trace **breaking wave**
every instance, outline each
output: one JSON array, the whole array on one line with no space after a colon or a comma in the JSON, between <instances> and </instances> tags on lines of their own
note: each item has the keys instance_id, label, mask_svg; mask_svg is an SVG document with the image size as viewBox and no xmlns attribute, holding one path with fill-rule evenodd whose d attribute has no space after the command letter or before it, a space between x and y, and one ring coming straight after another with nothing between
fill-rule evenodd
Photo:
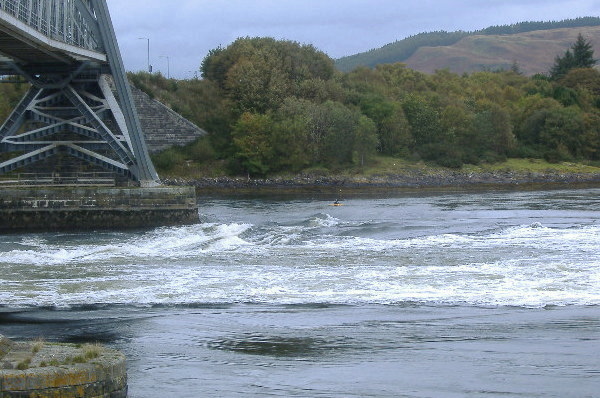
<instances>
[{"instance_id":1,"label":"breaking wave","mask_svg":"<svg viewBox=\"0 0 600 398\"><path fill-rule=\"evenodd\" d=\"M377 221L356 223L346 222L327 214L319 214L294 223L274 223L257 226L243 223L206 223L192 226L158 229L141 234L101 233L94 236L68 235L60 237L40 235L0 240L0 303L6 306L63 306L100 303L167 304L256 302L281 304L298 303L389 304L412 302L435 304L539 306L556 305L600 305L600 260L596 254L600 243L600 228L594 225L566 228L550 228L538 223L488 231L484 233L449 233L399 238L391 234L386 238L363 236L362 230L371 231L377 228Z\"/></svg>"}]
</instances>

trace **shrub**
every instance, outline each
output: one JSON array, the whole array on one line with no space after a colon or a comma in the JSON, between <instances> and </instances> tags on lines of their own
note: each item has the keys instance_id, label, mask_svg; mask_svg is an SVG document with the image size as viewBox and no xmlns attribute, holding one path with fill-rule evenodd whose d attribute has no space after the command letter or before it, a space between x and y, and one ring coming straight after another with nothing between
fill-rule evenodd
<instances>
[{"instance_id":1,"label":"shrub","mask_svg":"<svg viewBox=\"0 0 600 398\"><path fill-rule=\"evenodd\" d=\"M174 148L171 148L159 153L152 156L153 163L158 170L159 171L169 171L173 169L176 165L181 164L185 161L184 155Z\"/></svg>"}]
</instances>

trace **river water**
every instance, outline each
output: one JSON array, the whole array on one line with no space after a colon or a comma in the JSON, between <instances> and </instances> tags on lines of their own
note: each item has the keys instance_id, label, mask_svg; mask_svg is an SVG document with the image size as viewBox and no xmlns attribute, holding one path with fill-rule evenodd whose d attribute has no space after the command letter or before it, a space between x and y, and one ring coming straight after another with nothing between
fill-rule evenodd
<instances>
[{"instance_id":1,"label":"river water","mask_svg":"<svg viewBox=\"0 0 600 398\"><path fill-rule=\"evenodd\" d=\"M600 389L600 189L575 190L470 192L422 192L364 197L344 197L344 206L332 207L330 198L316 196L200 198L201 224L144 231L73 234L57 233L0 236L0 333L17 340L42 337L48 341L101 342L128 355L130 398L192 397L598 397Z\"/></svg>"}]
</instances>

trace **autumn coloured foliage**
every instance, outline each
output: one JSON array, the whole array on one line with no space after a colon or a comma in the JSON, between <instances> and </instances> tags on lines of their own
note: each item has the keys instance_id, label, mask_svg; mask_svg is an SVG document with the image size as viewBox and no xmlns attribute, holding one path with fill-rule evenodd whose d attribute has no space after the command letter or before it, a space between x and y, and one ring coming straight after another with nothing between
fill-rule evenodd
<instances>
[{"instance_id":1,"label":"autumn coloured foliage","mask_svg":"<svg viewBox=\"0 0 600 398\"><path fill-rule=\"evenodd\" d=\"M506 71L485 71L460 75L443 70L428 74L409 69L403 63L381 64L373 68L361 67L347 73L336 70L333 60L312 46L268 38L240 38L226 48L218 48L210 52L201 65L202 78L187 80L168 79L159 74L138 73L129 75L134 84L209 132L207 137L187 147L171 149L154 157L157 168L163 170L186 161L201 163L218 160L234 174L263 176L276 172L297 172L314 167L337 169L366 166L378 155L430 162L446 167L459 168L466 164L494 163L509 158L539 158L554 162L572 160L592 162L600 161L600 74L594 67L593 48L583 36L562 56L558 56L551 72L530 77L522 75L517 65ZM2 84L0 88L0 111L6 116L27 85Z\"/></svg>"}]
</instances>

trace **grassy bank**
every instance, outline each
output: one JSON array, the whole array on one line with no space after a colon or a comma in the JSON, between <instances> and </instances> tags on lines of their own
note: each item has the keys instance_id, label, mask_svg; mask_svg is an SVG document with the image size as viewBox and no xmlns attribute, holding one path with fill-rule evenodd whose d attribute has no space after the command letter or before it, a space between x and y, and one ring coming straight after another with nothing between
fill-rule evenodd
<instances>
[{"instance_id":1,"label":"grassy bank","mask_svg":"<svg viewBox=\"0 0 600 398\"><path fill-rule=\"evenodd\" d=\"M292 179L298 176L313 176L345 178L367 178L375 176L394 175L408 175L416 173L427 175L437 175L441 173L485 173L503 171L521 174L526 173L593 174L600 174L600 165L567 162L557 163L552 163L539 159L510 159L506 161L492 164L466 165L459 169L451 169L420 161L416 162L402 159L380 156L367 167L357 167L341 169L314 168L306 169L297 174L282 173L271 175L267 178L287 178ZM221 161L199 163L189 161L176 165L168 170L158 170L161 178L176 179L233 178L248 176L236 176L228 174L225 163Z\"/></svg>"},{"instance_id":2,"label":"grassy bank","mask_svg":"<svg viewBox=\"0 0 600 398\"><path fill-rule=\"evenodd\" d=\"M380 157L368 167L333 170L322 168L307 169L297 174L277 174L262 178L253 178L228 175L223 163L197 164L190 162L176 166L167 172L159 173L165 183L176 185L193 185L200 192L220 192L269 190L310 191L319 191L326 192L342 189L355 191L409 188L472 187L512 187L528 185L535 186L589 184L600 184L600 166L578 163L549 163L543 160L533 159L510 159L501 163L465 166L460 169L450 169L422 162L413 162L396 158Z\"/></svg>"}]
</instances>

